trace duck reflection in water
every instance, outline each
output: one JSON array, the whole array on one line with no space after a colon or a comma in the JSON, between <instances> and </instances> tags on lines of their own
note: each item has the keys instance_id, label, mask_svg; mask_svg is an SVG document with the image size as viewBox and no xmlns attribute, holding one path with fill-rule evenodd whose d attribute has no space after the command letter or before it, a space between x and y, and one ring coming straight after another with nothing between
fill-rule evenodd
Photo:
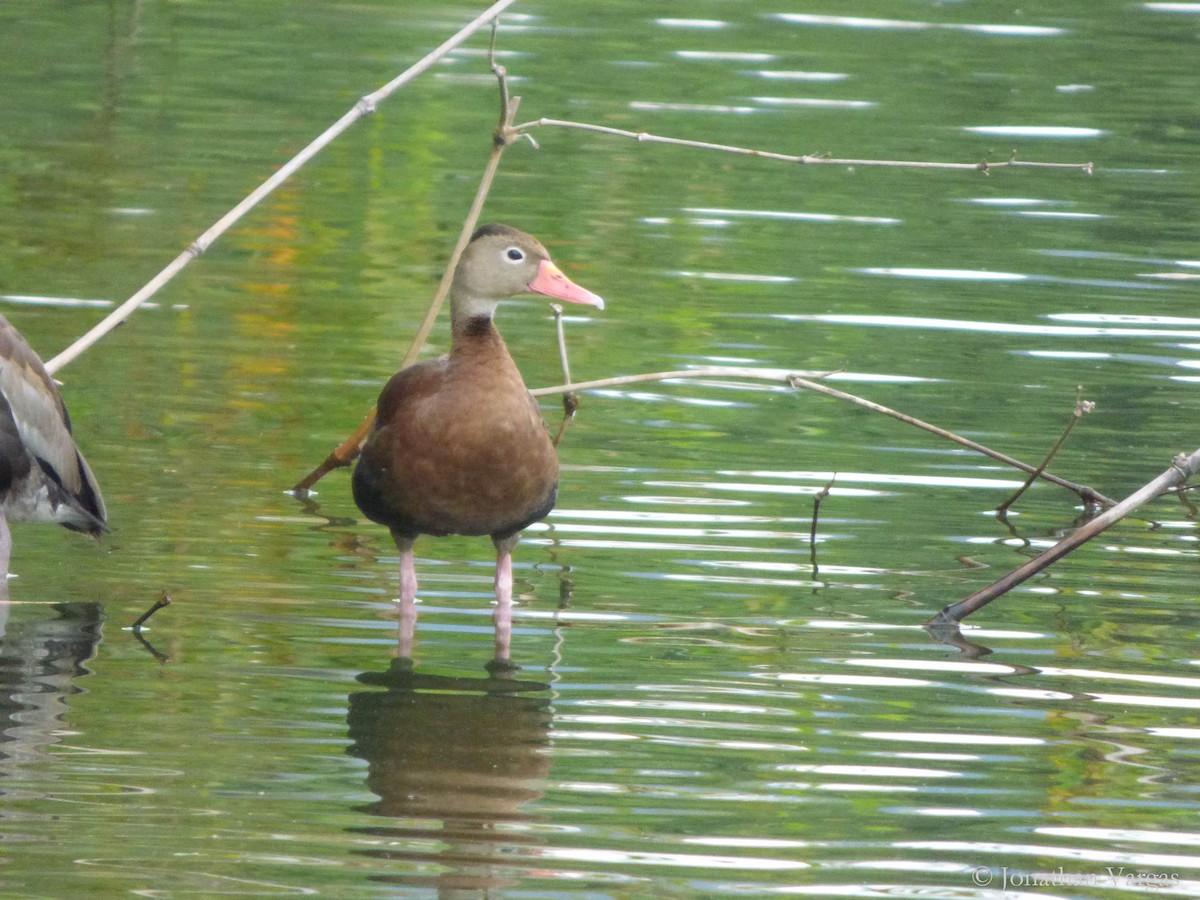
<instances>
[{"instance_id":1,"label":"duck reflection in water","mask_svg":"<svg viewBox=\"0 0 1200 900\"><path fill-rule=\"evenodd\" d=\"M535 841L518 826L535 818L522 807L541 798L552 760L548 752L552 712L546 684L514 679L515 668L493 663L487 677L460 677L418 673L407 654L394 659L388 671L363 673L357 680L376 689L352 693L349 698L349 753L368 762L367 787L379 798L361 809L367 813L397 821L352 829L354 833L386 838L388 847L355 852L397 864L395 872L375 877L381 882L435 890L438 897L482 896L507 884L522 860L535 852L514 853L514 848ZM401 623L401 648L410 648L413 620Z\"/></svg>"},{"instance_id":2,"label":"duck reflection in water","mask_svg":"<svg viewBox=\"0 0 1200 900\"><path fill-rule=\"evenodd\" d=\"M69 708L68 698L83 691L76 681L91 673L86 664L94 656L101 637L101 605L93 602L66 602L47 605L37 603L19 604L0 599L0 783L30 763L48 758L50 747L61 742L64 731L63 719Z\"/></svg>"}]
</instances>

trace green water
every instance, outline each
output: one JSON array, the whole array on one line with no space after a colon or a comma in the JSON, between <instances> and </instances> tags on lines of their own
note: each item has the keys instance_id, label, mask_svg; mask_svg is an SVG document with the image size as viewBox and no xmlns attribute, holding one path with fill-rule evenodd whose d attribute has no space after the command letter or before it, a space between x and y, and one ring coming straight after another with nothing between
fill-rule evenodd
<instances>
[{"instance_id":1,"label":"green water","mask_svg":"<svg viewBox=\"0 0 1200 900\"><path fill-rule=\"evenodd\" d=\"M350 130L104 341L58 373L80 442L103 487L114 532L98 544L51 527L16 526L10 601L0 616L0 892L13 897L326 896L330 897L1105 896L1200 894L1195 522L1178 500L1162 500L975 616L965 634L986 656L934 642L919 623L1055 542L1083 513L1074 495L1038 485L1002 523L991 512L1023 479L1010 470L885 417L776 384L713 379L591 391L563 444L559 509L516 552L515 678L491 677L491 544L456 538L417 543L421 601L412 666L395 659L397 558L389 537L355 510L344 470L327 477L307 504L284 493L356 425L402 357L440 276L487 157L498 102L481 35ZM717 363L839 373L829 382L1037 463L1069 419L1079 385L1094 403L1053 470L1121 498L1200 445L1191 412L1200 362L1195 3L932 3L596 3L517 3L499 37L524 121L548 117L787 153L858 159L1095 162L1095 174L1038 168L969 172L785 164L545 127L508 150L483 216L537 233L569 275L609 302L566 323L577 380ZM474 17L480 5L221 1L3 5L0 19L0 310L49 358L141 286L238 200L354 104ZM561 381L552 319L544 302L524 297L503 307L498 322L531 387ZM173 599L138 642L127 626L166 589ZM814 551L809 547L814 495L836 474ZM426 352L446 349L444 322Z\"/></svg>"}]
</instances>

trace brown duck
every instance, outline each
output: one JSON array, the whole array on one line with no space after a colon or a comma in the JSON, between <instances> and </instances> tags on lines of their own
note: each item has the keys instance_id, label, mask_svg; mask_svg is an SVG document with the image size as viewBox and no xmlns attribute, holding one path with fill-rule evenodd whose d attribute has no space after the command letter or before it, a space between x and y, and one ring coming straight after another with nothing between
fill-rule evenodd
<instances>
[{"instance_id":1,"label":"brown duck","mask_svg":"<svg viewBox=\"0 0 1200 900\"><path fill-rule=\"evenodd\" d=\"M105 506L95 478L73 439L68 413L55 384L35 351L5 318L0 315L0 589L5 590L12 544L8 521L52 522L95 536L107 530Z\"/></svg>"},{"instance_id":2,"label":"brown duck","mask_svg":"<svg viewBox=\"0 0 1200 900\"><path fill-rule=\"evenodd\" d=\"M451 287L451 347L448 355L408 367L391 378L378 399L376 422L364 445L352 479L354 501L368 518L389 528L400 554L401 615L413 617L417 583L412 547L418 535L489 535L497 550L495 627L497 660L508 660L512 609L512 554L523 528L546 517L555 504L559 463L544 422L492 319L499 302L526 291L603 309L603 299L571 282L551 260L545 248L533 237L509 226L491 224L477 229L456 268Z\"/></svg>"}]
</instances>

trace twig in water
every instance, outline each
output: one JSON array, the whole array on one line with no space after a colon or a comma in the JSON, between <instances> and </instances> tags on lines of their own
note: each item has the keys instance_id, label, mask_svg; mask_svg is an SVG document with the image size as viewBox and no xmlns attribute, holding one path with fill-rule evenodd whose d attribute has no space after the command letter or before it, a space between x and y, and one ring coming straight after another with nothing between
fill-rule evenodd
<instances>
[{"instance_id":1,"label":"twig in water","mask_svg":"<svg viewBox=\"0 0 1200 900\"><path fill-rule=\"evenodd\" d=\"M1075 404L1072 413L1061 435L1041 463L1029 476L1023 485L1016 492L997 508L997 513L1003 517L1009 509L1043 473L1045 469L1062 448L1075 426L1082 417L1095 409L1095 402L1082 400L1082 386L1078 386Z\"/></svg>"},{"instance_id":2,"label":"twig in water","mask_svg":"<svg viewBox=\"0 0 1200 900\"><path fill-rule=\"evenodd\" d=\"M47 369L51 374L66 365L127 318L193 260L203 254L208 247L276 188L358 120L374 112L379 104L401 87L424 72L486 25L517 0L498 0L474 20L383 87L361 98L352 108L206 231L147 284L69 347L45 363Z\"/></svg>"},{"instance_id":3,"label":"twig in water","mask_svg":"<svg viewBox=\"0 0 1200 900\"><path fill-rule=\"evenodd\" d=\"M836 158L822 154L793 155L701 141L675 138L593 124L547 118L541 118L514 126L512 130L522 133L541 127L555 127L580 130L627 138L646 143L656 143L729 153L803 165L833 165L851 167L884 167L938 169L977 171L987 175L992 169L1021 167L1076 170L1091 175L1094 170L1094 163L1063 163L1029 162L1016 159L1015 151L1009 160L1001 162L954 163L948 162L852 159Z\"/></svg>"},{"instance_id":4,"label":"twig in water","mask_svg":"<svg viewBox=\"0 0 1200 900\"><path fill-rule=\"evenodd\" d=\"M522 98L509 96L506 70L494 60L495 26L493 22L493 38L490 61L492 70L498 79L501 99L501 116L493 137L490 154L474 199L438 288L401 364L401 368L411 365L416 359L434 325L451 285L457 264L475 229L505 149L515 138L510 128ZM292 493L305 494L322 478L334 469L350 465L357 456L375 421L376 409L372 407L356 430L346 439L318 466L291 488Z\"/></svg>"},{"instance_id":5,"label":"twig in water","mask_svg":"<svg viewBox=\"0 0 1200 900\"><path fill-rule=\"evenodd\" d=\"M1189 518L1196 518L1200 513L1200 509L1188 499L1189 488L1185 486L1179 486L1174 491L1180 502L1188 512Z\"/></svg>"},{"instance_id":6,"label":"twig in water","mask_svg":"<svg viewBox=\"0 0 1200 900\"><path fill-rule=\"evenodd\" d=\"M550 304L555 318L556 333L564 381L568 385L571 381L568 352L565 341L565 335L563 319L563 308L558 304ZM574 391L563 392L562 399L564 415L553 443L555 447L559 446L568 426L578 409L578 396Z\"/></svg>"},{"instance_id":7,"label":"twig in water","mask_svg":"<svg viewBox=\"0 0 1200 900\"><path fill-rule=\"evenodd\" d=\"M140 629L132 631L133 636L140 645L160 663L166 663L170 661L169 655L160 651L150 643Z\"/></svg>"},{"instance_id":8,"label":"twig in water","mask_svg":"<svg viewBox=\"0 0 1200 900\"><path fill-rule=\"evenodd\" d=\"M159 610L171 604L171 599L165 590L160 596L151 607L138 618L132 625L132 629L135 633L140 632L144 623Z\"/></svg>"},{"instance_id":9,"label":"twig in water","mask_svg":"<svg viewBox=\"0 0 1200 900\"><path fill-rule=\"evenodd\" d=\"M926 627L931 627L955 624L1076 549L1145 503L1166 492L1175 488L1200 471L1200 449L1188 456L1178 455L1169 468L1152 481L1119 503L1099 515L1050 548L986 588L948 606L925 623Z\"/></svg>"},{"instance_id":10,"label":"twig in water","mask_svg":"<svg viewBox=\"0 0 1200 900\"><path fill-rule=\"evenodd\" d=\"M812 576L815 581L819 571L817 559L817 535L820 507L823 500L830 495L836 476L836 472L814 497L813 509L810 532L810 559L812 567Z\"/></svg>"}]
</instances>

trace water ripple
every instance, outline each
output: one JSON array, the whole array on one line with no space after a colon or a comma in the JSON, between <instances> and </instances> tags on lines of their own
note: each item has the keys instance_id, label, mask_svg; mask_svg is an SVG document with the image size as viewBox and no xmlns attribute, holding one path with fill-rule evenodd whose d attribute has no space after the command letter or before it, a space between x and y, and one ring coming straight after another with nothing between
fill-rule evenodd
<instances>
[{"instance_id":1,"label":"water ripple","mask_svg":"<svg viewBox=\"0 0 1200 900\"><path fill-rule=\"evenodd\" d=\"M970 331L987 333L1036 335L1051 337L1160 337L1195 338L1197 332L1173 329L1066 326L944 319L903 316L868 315L823 315L779 314L772 317L787 321L814 321L847 325L930 329L935 330Z\"/></svg>"},{"instance_id":2,"label":"water ripple","mask_svg":"<svg viewBox=\"0 0 1200 900\"><path fill-rule=\"evenodd\" d=\"M917 31L939 29L1011 37L1036 37L1059 36L1068 33L1064 28L1001 24L984 24L935 23L915 20L903 20L850 16L791 13L777 13L775 17L790 24L824 26L832 26L867 29Z\"/></svg>"}]
</instances>

